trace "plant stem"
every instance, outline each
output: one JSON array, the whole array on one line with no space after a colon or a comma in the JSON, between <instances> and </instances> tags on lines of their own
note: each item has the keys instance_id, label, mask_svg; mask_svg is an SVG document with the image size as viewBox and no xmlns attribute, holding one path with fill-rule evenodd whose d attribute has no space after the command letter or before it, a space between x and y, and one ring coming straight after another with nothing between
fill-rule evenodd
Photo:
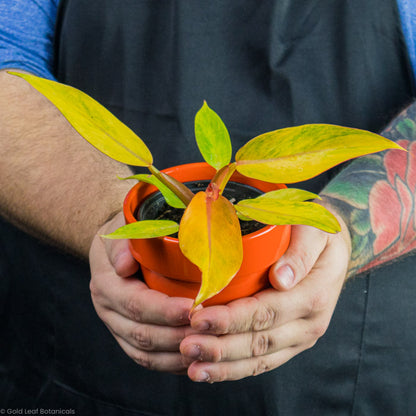
<instances>
[{"instance_id":1,"label":"plant stem","mask_svg":"<svg viewBox=\"0 0 416 416\"><path fill-rule=\"evenodd\" d=\"M150 172L166 186L167 186L187 207L194 196L194 193L187 187L182 183L174 178L164 173L159 171L155 166L152 165L148 167Z\"/></svg>"}]
</instances>

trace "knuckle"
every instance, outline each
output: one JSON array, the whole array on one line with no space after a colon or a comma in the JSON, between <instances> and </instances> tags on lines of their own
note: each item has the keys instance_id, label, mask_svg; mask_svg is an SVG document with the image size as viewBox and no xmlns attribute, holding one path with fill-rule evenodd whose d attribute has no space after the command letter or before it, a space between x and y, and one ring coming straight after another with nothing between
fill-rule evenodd
<instances>
[{"instance_id":1,"label":"knuckle","mask_svg":"<svg viewBox=\"0 0 416 416\"><path fill-rule=\"evenodd\" d=\"M269 365L265 359L260 359L257 361L252 373L252 376L256 376L264 373L270 370L271 369Z\"/></svg>"},{"instance_id":2,"label":"knuckle","mask_svg":"<svg viewBox=\"0 0 416 416\"><path fill-rule=\"evenodd\" d=\"M311 328L310 332L314 340L316 340L320 338L325 334L327 330L329 325L329 321L320 319L315 322L314 323Z\"/></svg>"},{"instance_id":3,"label":"knuckle","mask_svg":"<svg viewBox=\"0 0 416 416\"><path fill-rule=\"evenodd\" d=\"M309 272L311 267L310 265L314 263L312 256L311 251L302 246L303 247L297 247L295 252L291 259L291 265L295 271L295 275L299 277L305 277Z\"/></svg>"},{"instance_id":4,"label":"knuckle","mask_svg":"<svg viewBox=\"0 0 416 416\"><path fill-rule=\"evenodd\" d=\"M224 358L225 355L223 353L221 349L213 349L210 354L204 354L202 357L202 359L204 359L208 361L217 362L221 362Z\"/></svg>"},{"instance_id":5,"label":"knuckle","mask_svg":"<svg viewBox=\"0 0 416 416\"><path fill-rule=\"evenodd\" d=\"M278 314L277 310L270 305L264 304L257 308L252 321L252 328L254 331L258 331L270 328L278 319Z\"/></svg>"},{"instance_id":6,"label":"knuckle","mask_svg":"<svg viewBox=\"0 0 416 416\"><path fill-rule=\"evenodd\" d=\"M324 310L328 307L329 301L328 295L326 292L322 291L312 297L312 309L315 311L320 311Z\"/></svg>"},{"instance_id":7,"label":"knuckle","mask_svg":"<svg viewBox=\"0 0 416 416\"><path fill-rule=\"evenodd\" d=\"M311 333L314 338L316 340L320 338L324 335L326 331L326 327L323 325L317 325L313 327Z\"/></svg>"},{"instance_id":8,"label":"knuckle","mask_svg":"<svg viewBox=\"0 0 416 416\"><path fill-rule=\"evenodd\" d=\"M329 299L328 294L323 291L319 291L311 296L309 302L307 302L305 316L311 316L318 312L321 312L327 309L329 304Z\"/></svg>"},{"instance_id":9,"label":"knuckle","mask_svg":"<svg viewBox=\"0 0 416 416\"><path fill-rule=\"evenodd\" d=\"M128 315L131 319L137 322L141 322L142 318L142 313L141 309L137 303L133 298L131 298L126 300L125 305L124 305Z\"/></svg>"},{"instance_id":10,"label":"knuckle","mask_svg":"<svg viewBox=\"0 0 416 416\"><path fill-rule=\"evenodd\" d=\"M148 354L138 350L135 350L135 351L131 353L130 358L131 358L140 366L150 370L154 369L154 364L149 355Z\"/></svg>"},{"instance_id":11,"label":"knuckle","mask_svg":"<svg viewBox=\"0 0 416 416\"><path fill-rule=\"evenodd\" d=\"M253 333L252 336L251 344L251 348L252 356L259 356L264 355L269 352L270 349L273 348L274 344L273 339L268 335L264 333Z\"/></svg>"},{"instance_id":12,"label":"knuckle","mask_svg":"<svg viewBox=\"0 0 416 416\"><path fill-rule=\"evenodd\" d=\"M107 316L106 312L108 309L105 302L103 297L100 293L96 288L93 283L90 283L90 291L92 303L97 314L104 323L107 324Z\"/></svg>"},{"instance_id":13,"label":"knuckle","mask_svg":"<svg viewBox=\"0 0 416 416\"><path fill-rule=\"evenodd\" d=\"M310 269L307 264L304 255L302 255L302 257L293 262L293 267L296 278L299 279L304 277L309 273Z\"/></svg>"},{"instance_id":14,"label":"knuckle","mask_svg":"<svg viewBox=\"0 0 416 416\"><path fill-rule=\"evenodd\" d=\"M131 335L130 335L134 342L136 346L142 349L147 350L152 350L153 348L153 343L150 334L149 330L145 327L141 327L137 326L132 330Z\"/></svg>"},{"instance_id":15,"label":"knuckle","mask_svg":"<svg viewBox=\"0 0 416 416\"><path fill-rule=\"evenodd\" d=\"M97 286L94 280L92 279L91 279L89 284L89 288L91 295L91 296L93 299L97 299L100 297L101 293L101 292Z\"/></svg>"}]
</instances>

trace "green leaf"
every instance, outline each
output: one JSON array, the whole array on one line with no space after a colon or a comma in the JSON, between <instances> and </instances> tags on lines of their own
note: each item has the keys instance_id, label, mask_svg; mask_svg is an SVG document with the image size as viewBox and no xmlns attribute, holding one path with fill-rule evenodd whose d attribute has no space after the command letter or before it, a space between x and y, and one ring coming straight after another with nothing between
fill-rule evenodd
<instances>
[{"instance_id":1,"label":"green leaf","mask_svg":"<svg viewBox=\"0 0 416 416\"><path fill-rule=\"evenodd\" d=\"M286 189L281 189L268 192L257 197L256 200L263 200L267 199L273 201L277 201L278 204L281 201L305 201L313 199L320 199L319 195L315 194L311 192L299 189L293 188L284 188Z\"/></svg>"},{"instance_id":2,"label":"green leaf","mask_svg":"<svg viewBox=\"0 0 416 416\"><path fill-rule=\"evenodd\" d=\"M138 174L131 176L121 179L134 179L156 186L162 194L169 205L175 208L185 208L185 204L165 185L157 178L153 175L143 174Z\"/></svg>"},{"instance_id":3,"label":"green leaf","mask_svg":"<svg viewBox=\"0 0 416 416\"><path fill-rule=\"evenodd\" d=\"M255 199L267 200L274 201L278 203L281 201L285 202L292 201L304 201L312 199L320 199L319 195L317 195L311 192L294 188L289 188L285 189L281 189L269 192L261 195ZM249 221L254 219L242 215L239 211L237 213L240 220L245 221ZM247 201L252 201L250 200L244 200Z\"/></svg>"},{"instance_id":4,"label":"green leaf","mask_svg":"<svg viewBox=\"0 0 416 416\"><path fill-rule=\"evenodd\" d=\"M242 239L241 232L237 216L232 204L221 195L216 199L212 197L206 192L198 192L185 211L180 224L179 237L180 247L184 255L202 271L202 280L200 290L194 302L194 307L218 293L230 282L241 266L243 256Z\"/></svg>"},{"instance_id":5,"label":"green leaf","mask_svg":"<svg viewBox=\"0 0 416 416\"><path fill-rule=\"evenodd\" d=\"M54 104L81 136L103 153L116 160L126 164L138 166L150 166L153 162L152 156L146 145L136 134L104 107L88 95L73 87L32 75L8 72L24 79Z\"/></svg>"},{"instance_id":6,"label":"green leaf","mask_svg":"<svg viewBox=\"0 0 416 416\"><path fill-rule=\"evenodd\" d=\"M238 171L246 176L274 183L293 183L309 179L344 161L360 156L384 150L390 148L403 149L401 146L381 136L367 131L326 124L312 124L287 128L266 133L251 140L238 151L236 157Z\"/></svg>"},{"instance_id":7,"label":"green leaf","mask_svg":"<svg viewBox=\"0 0 416 416\"><path fill-rule=\"evenodd\" d=\"M259 197L255 199L243 200L236 204L235 208L239 214L265 224L276 225L293 224L300 224L313 226L327 232L334 233L340 231L340 225L336 219L327 209L320 205L312 202L290 201L277 201L273 198Z\"/></svg>"},{"instance_id":8,"label":"green leaf","mask_svg":"<svg viewBox=\"0 0 416 416\"><path fill-rule=\"evenodd\" d=\"M179 226L176 222L168 220L144 220L142 221L138 221L134 223L128 224L119 228L112 233L101 236L109 239L138 239L160 237L170 235L175 233L179 230Z\"/></svg>"},{"instance_id":9,"label":"green leaf","mask_svg":"<svg viewBox=\"0 0 416 416\"><path fill-rule=\"evenodd\" d=\"M232 152L232 148L229 134L227 129L220 117L209 107L205 101L202 107L195 116L195 135L197 144L202 155L205 161L217 170L218 170L230 163Z\"/></svg>"},{"instance_id":10,"label":"green leaf","mask_svg":"<svg viewBox=\"0 0 416 416\"><path fill-rule=\"evenodd\" d=\"M244 221L253 221L252 218L246 217L238 212L237 211L237 215L239 219L239 220Z\"/></svg>"}]
</instances>

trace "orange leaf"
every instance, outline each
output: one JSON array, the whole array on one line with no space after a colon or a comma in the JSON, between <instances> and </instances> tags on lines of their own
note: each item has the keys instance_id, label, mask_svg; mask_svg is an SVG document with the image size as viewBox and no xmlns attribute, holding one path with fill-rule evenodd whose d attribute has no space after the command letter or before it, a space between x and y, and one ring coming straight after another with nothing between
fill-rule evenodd
<instances>
[{"instance_id":1,"label":"orange leaf","mask_svg":"<svg viewBox=\"0 0 416 416\"><path fill-rule=\"evenodd\" d=\"M237 215L233 206L226 198L208 191L197 193L185 211L179 228L179 244L184 255L202 271L202 280L200 290L194 302L194 307L218 293L230 282L241 266L243 255L241 231Z\"/></svg>"}]
</instances>

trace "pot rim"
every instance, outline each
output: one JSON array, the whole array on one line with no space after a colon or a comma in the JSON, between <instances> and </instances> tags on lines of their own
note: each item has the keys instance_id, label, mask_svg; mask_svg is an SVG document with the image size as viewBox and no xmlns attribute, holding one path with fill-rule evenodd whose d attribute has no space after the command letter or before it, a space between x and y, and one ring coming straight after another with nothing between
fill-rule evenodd
<instances>
[{"instance_id":1,"label":"pot rim","mask_svg":"<svg viewBox=\"0 0 416 416\"><path fill-rule=\"evenodd\" d=\"M123 212L127 223L137 222L138 221L135 216L134 213L139 204L135 199L138 188L143 188L145 194L143 199L149 197L159 190L153 185L141 182L136 183L126 195L123 205ZM268 190L286 188L286 185L282 184L276 184L263 181L246 177L235 171L230 180L231 181L243 183L251 182L250 185L264 192ZM173 166L160 171L167 174L171 174L178 171L189 170L198 170L202 169L208 172L208 171L212 170L212 176L208 179L211 179L216 170L207 163L205 162L196 162ZM274 225L269 225L265 224L261 229L242 236L243 240L260 238L265 234L270 232L278 226ZM167 242L179 244L178 238L167 236L157 237L157 239L161 239ZM197 179L205 180L206 178L199 177L185 181L199 180ZM268 189L262 189L253 184L254 183ZM132 209L134 205L134 210Z\"/></svg>"}]
</instances>

